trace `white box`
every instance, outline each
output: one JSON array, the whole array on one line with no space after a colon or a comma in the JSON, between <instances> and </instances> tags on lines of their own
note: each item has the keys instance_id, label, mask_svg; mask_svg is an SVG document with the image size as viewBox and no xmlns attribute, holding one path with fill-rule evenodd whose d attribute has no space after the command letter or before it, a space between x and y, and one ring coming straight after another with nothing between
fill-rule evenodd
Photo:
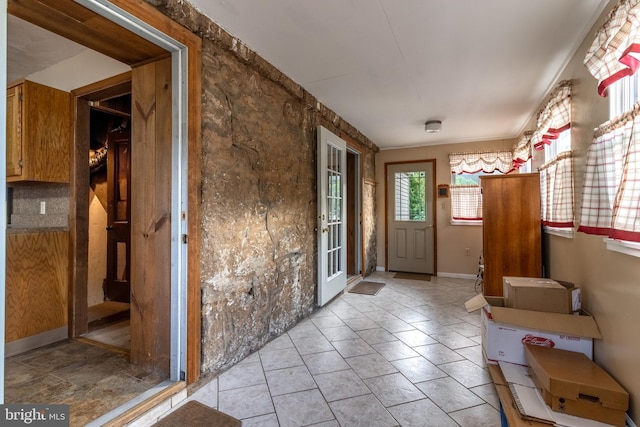
<instances>
[{"instance_id":1,"label":"white box","mask_svg":"<svg viewBox=\"0 0 640 427\"><path fill-rule=\"evenodd\" d=\"M593 338L600 339L601 335L593 317L586 315L577 315L543 312L516 309L494 306L490 305L482 295L478 295L465 303L468 311L481 310L481 330L483 351L489 364L504 361L523 365L527 365L524 349L524 343L540 345L583 353L592 360L593 356Z\"/></svg>"}]
</instances>

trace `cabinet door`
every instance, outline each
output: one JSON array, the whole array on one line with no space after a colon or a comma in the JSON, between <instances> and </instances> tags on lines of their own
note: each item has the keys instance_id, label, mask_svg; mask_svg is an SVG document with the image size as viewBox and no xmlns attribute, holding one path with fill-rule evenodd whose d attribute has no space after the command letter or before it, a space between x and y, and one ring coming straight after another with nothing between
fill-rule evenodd
<instances>
[{"instance_id":1,"label":"cabinet door","mask_svg":"<svg viewBox=\"0 0 640 427\"><path fill-rule=\"evenodd\" d=\"M12 86L8 89L7 106L7 182L48 182L69 183L71 135L71 101L69 93L26 80Z\"/></svg>"},{"instance_id":2,"label":"cabinet door","mask_svg":"<svg viewBox=\"0 0 640 427\"><path fill-rule=\"evenodd\" d=\"M7 137L6 144L6 173L7 177L20 176L22 172L22 138L23 134L22 129L22 85L12 87L7 90L7 126L6 133Z\"/></svg>"},{"instance_id":3,"label":"cabinet door","mask_svg":"<svg viewBox=\"0 0 640 427\"><path fill-rule=\"evenodd\" d=\"M67 326L68 272L68 232L64 231L8 234L6 241L6 308L5 337L6 343Z\"/></svg>"}]
</instances>

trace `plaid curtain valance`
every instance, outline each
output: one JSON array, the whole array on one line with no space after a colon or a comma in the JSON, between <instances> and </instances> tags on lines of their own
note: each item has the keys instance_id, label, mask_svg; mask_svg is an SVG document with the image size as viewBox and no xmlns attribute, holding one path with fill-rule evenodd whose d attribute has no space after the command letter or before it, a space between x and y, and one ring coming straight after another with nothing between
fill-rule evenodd
<instances>
[{"instance_id":1,"label":"plaid curtain valance","mask_svg":"<svg viewBox=\"0 0 640 427\"><path fill-rule=\"evenodd\" d=\"M512 157L514 169L518 169L531 158L531 139L533 132L527 130L517 141L513 148L513 153Z\"/></svg>"},{"instance_id":2,"label":"plaid curtain valance","mask_svg":"<svg viewBox=\"0 0 640 427\"><path fill-rule=\"evenodd\" d=\"M503 173L507 173L513 170L513 156L511 151L490 151L486 152L449 153L451 172L457 174L468 173L472 174L480 172L491 173L497 170Z\"/></svg>"},{"instance_id":3,"label":"plaid curtain valance","mask_svg":"<svg viewBox=\"0 0 640 427\"><path fill-rule=\"evenodd\" d=\"M536 128L531 138L531 143L536 150L542 150L545 144L549 145L556 139L561 132L570 128L571 124L571 81L562 81L552 93L548 101L538 114L537 123Z\"/></svg>"},{"instance_id":4,"label":"plaid curtain valance","mask_svg":"<svg viewBox=\"0 0 640 427\"><path fill-rule=\"evenodd\" d=\"M640 63L639 59L640 53L640 0L620 0L612 10L606 21L598 32L592 44L587 53L583 62L589 71L598 81L598 93L602 96L606 96L608 86L626 76L634 75Z\"/></svg>"}]
</instances>

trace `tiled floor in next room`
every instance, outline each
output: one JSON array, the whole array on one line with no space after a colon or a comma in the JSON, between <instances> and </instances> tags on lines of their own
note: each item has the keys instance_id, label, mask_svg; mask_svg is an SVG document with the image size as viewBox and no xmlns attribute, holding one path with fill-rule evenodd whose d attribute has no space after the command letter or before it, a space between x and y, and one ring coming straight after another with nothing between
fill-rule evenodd
<instances>
[{"instance_id":1,"label":"tiled floor in next room","mask_svg":"<svg viewBox=\"0 0 640 427\"><path fill-rule=\"evenodd\" d=\"M387 283L385 287L375 296L346 293L249 357L193 392L188 399L195 399L242 420L244 426L438 426L499 426L499 402L482 356L478 313L467 314L463 303L475 294L473 280L433 277L430 282L394 279L392 273L376 272L365 280Z\"/></svg>"}]
</instances>

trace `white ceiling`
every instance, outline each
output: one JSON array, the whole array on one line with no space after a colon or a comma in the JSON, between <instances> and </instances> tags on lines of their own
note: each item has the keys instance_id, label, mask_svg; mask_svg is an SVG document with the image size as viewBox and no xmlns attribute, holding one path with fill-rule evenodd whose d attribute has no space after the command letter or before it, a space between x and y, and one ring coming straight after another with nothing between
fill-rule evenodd
<instances>
[{"instance_id":1,"label":"white ceiling","mask_svg":"<svg viewBox=\"0 0 640 427\"><path fill-rule=\"evenodd\" d=\"M7 46L7 81L11 82L20 78L24 78L36 72L40 71L83 52L86 48L80 45L11 15L8 15L7 24L8 29Z\"/></svg>"},{"instance_id":2,"label":"white ceiling","mask_svg":"<svg viewBox=\"0 0 640 427\"><path fill-rule=\"evenodd\" d=\"M241 0L189 0L194 6L298 83L383 149L436 144L514 138L521 134L543 99L557 81L559 73L577 48L609 0ZM9 73L20 67L26 72L39 61L52 61L55 54L70 54L78 45L56 48L50 37L32 36L25 39L14 18L9 20ZM424 122L430 119L442 120L442 131L437 134L425 134Z\"/></svg>"}]
</instances>

